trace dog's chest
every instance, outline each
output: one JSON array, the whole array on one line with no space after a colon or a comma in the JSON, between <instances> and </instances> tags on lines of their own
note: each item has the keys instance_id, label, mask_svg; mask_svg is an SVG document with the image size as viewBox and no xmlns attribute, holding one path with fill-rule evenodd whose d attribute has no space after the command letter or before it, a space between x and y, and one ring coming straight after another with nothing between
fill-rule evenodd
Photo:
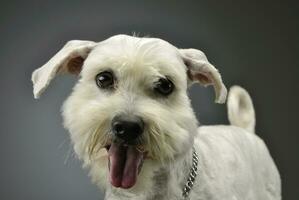
<instances>
[{"instance_id":1,"label":"dog's chest","mask_svg":"<svg viewBox=\"0 0 299 200\"><path fill-rule=\"evenodd\" d=\"M165 170L161 170L161 171L156 172L153 178L153 186L152 190L146 200L160 200L179 199L183 199L183 197L181 195L181 188L177 187L179 186L174 187L173 180L171 180L171 176L169 171Z\"/></svg>"}]
</instances>

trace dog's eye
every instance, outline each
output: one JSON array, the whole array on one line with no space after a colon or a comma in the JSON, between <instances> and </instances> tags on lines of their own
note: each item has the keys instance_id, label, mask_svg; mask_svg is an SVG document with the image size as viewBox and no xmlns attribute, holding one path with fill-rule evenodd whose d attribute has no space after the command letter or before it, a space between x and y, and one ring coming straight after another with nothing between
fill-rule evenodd
<instances>
[{"instance_id":1,"label":"dog's eye","mask_svg":"<svg viewBox=\"0 0 299 200\"><path fill-rule=\"evenodd\" d=\"M160 94L164 95L165 96L169 95L173 90L174 89L174 85L169 79L165 78L160 78L155 84L154 86L154 90Z\"/></svg>"},{"instance_id":2,"label":"dog's eye","mask_svg":"<svg viewBox=\"0 0 299 200\"><path fill-rule=\"evenodd\" d=\"M105 89L112 88L114 85L114 78L112 73L107 71L106 71L99 73L96 77L96 83L98 86L99 87Z\"/></svg>"}]
</instances>

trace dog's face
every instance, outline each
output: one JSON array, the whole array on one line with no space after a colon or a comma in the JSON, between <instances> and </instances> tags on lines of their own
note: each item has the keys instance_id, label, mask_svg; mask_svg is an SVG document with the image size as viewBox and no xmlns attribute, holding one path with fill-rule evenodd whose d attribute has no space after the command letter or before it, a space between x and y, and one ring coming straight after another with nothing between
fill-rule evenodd
<instances>
[{"instance_id":1,"label":"dog's face","mask_svg":"<svg viewBox=\"0 0 299 200\"><path fill-rule=\"evenodd\" d=\"M118 35L99 43L84 41L74 41L69 43L46 64L41 68L34 72L33 77L35 97L38 97L57 73L64 72L79 74L79 80L72 93L63 106L63 114L65 127L69 130L76 154L89 166L94 170L98 170L100 165L105 163L104 167L111 184L116 187L129 188L135 185L143 164L146 160L164 165L185 154L192 146L197 127L197 122L190 105L186 91L191 82L198 81L205 85L212 84L215 88L217 102L224 102L226 91L218 72L207 60L204 54L198 50L190 49L184 50L178 49L165 41L153 38L139 38L123 35Z\"/></svg>"}]
</instances>

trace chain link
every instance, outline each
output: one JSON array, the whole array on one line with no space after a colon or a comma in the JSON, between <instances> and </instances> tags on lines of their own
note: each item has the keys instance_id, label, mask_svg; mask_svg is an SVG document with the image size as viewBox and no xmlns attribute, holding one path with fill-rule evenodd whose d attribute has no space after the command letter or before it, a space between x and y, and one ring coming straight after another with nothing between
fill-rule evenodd
<instances>
[{"instance_id":1,"label":"chain link","mask_svg":"<svg viewBox=\"0 0 299 200\"><path fill-rule=\"evenodd\" d=\"M197 172L198 160L198 156L194 147L193 146L192 161L192 167L190 168L190 172L186 183L183 189L182 196L185 198L183 199L187 199L194 184L195 178L196 180Z\"/></svg>"}]
</instances>

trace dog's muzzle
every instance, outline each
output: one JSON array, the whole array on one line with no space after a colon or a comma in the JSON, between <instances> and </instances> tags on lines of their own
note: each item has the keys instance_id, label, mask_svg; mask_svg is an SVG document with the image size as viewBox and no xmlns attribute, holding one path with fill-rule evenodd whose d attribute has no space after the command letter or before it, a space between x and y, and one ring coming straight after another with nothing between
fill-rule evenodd
<instances>
[{"instance_id":1,"label":"dog's muzzle","mask_svg":"<svg viewBox=\"0 0 299 200\"><path fill-rule=\"evenodd\" d=\"M136 116L132 116L118 115L112 120L112 131L114 135L118 138L124 140L122 141L127 142L129 143L136 139L143 133L144 127L144 123L141 117Z\"/></svg>"}]
</instances>

